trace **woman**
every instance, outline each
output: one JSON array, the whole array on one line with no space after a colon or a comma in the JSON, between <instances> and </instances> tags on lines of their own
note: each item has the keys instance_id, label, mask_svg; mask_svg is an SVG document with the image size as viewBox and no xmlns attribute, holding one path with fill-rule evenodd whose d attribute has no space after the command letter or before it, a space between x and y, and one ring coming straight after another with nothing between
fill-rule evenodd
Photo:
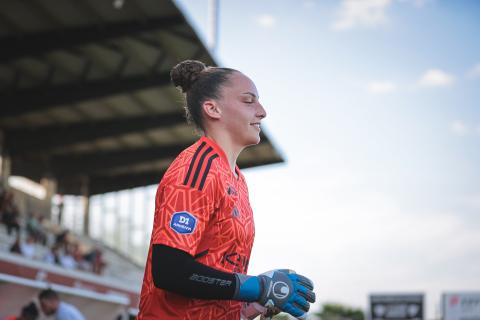
<instances>
[{"instance_id":1,"label":"woman","mask_svg":"<svg viewBox=\"0 0 480 320\"><path fill-rule=\"evenodd\" d=\"M261 122L266 116L265 110L258 100L259 95L253 82L239 71L227 68L207 67L201 62L188 60L175 66L171 72L172 83L186 94L186 117L203 134L200 139L181 153L172 163L162 179L157 191L154 223L142 290L138 320L155 319L239 319L251 309L260 309L257 304L248 304L243 302L252 302L281 310L303 319L315 298L311 281L288 270L274 270L258 276L246 275L255 232L252 212L249 202L246 182L236 163L238 156L245 147L260 143Z\"/></svg>"}]
</instances>

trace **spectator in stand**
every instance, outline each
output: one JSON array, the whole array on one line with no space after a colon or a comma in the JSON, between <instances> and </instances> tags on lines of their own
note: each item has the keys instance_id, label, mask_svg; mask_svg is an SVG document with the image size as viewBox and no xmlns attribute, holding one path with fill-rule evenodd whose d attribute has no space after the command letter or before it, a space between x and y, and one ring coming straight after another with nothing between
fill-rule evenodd
<instances>
[{"instance_id":1,"label":"spectator in stand","mask_svg":"<svg viewBox=\"0 0 480 320\"><path fill-rule=\"evenodd\" d=\"M20 242L20 253L24 256L32 259L36 258L37 254L37 250L35 238L31 235L27 235L27 237L26 242Z\"/></svg>"},{"instance_id":2,"label":"spectator in stand","mask_svg":"<svg viewBox=\"0 0 480 320\"><path fill-rule=\"evenodd\" d=\"M55 244L54 244L44 257L44 261L49 263L52 264L60 264L60 249L59 245Z\"/></svg>"},{"instance_id":3,"label":"spectator in stand","mask_svg":"<svg viewBox=\"0 0 480 320\"><path fill-rule=\"evenodd\" d=\"M58 295L53 289L47 289L40 292L38 296L41 308L44 314L48 316L54 316L54 320L85 320L85 318L79 310L74 306L65 302L61 301Z\"/></svg>"},{"instance_id":4,"label":"spectator in stand","mask_svg":"<svg viewBox=\"0 0 480 320\"><path fill-rule=\"evenodd\" d=\"M23 307L19 316L11 316L4 319L6 320L37 320L39 316L39 312L34 302L32 302L27 305Z\"/></svg>"},{"instance_id":5,"label":"spectator in stand","mask_svg":"<svg viewBox=\"0 0 480 320\"><path fill-rule=\"evenodd\" d=\"M77 268L77 263L73 255L73 250L72 244L68 244L65 246L63 254L60 255L60 265L68 269L73 269Z\"/></svg>"},{"instance_id":6,"label":"spectator in stand","mask_svg":"<svg viewBox=\"0 0 480 320\"><path fill-rule=\"evenodd\" d=\"M2 219L3 213L3 204L5 200L6 194L6 192L3 186L3 183L0 178L0 221L3 221L3 217Z\"/></svg>"},{"instance_id":7,"label":"spectator in stand","mask_svg":"<svg viewBox=\"0 0 480 320\"><path fill-rule=\"evenodd\" d=\"M72 245L73 249L72 253L76 263L79 270L90 271L92 271L92 263L86 260L85 257L86 256L85 252L85 248L78 242L74 242Z\"/></svg>"},{"instance_id":8,"label":"spectator in stand","mask_svg":"<svg viewBox=\"0 0 480 320\"><path fill-rule=\"evenodd\" d=\"M21 238L20 233L17 233L15 242L12 244L9 250L12 253L21 254Z\"/></svg>"},{"instance_id":9,"label":"spectator in stand","mask_svg":"<svg viewBox=\"0 0 480 320\"><path fill-rule=\"evenodd\" d=\"M43 224L44 217L39 214L35 212L32 212L29 216L26 226L27 232L33 236L36 240L38 242L45 246L47 238L44 228L43 230Z\"/></svg>"},{"instance_id":10,"label":"spectator in stand","mask_svg":"<svg viewBox=\"0 0 480 320\"><path fill-rule=\"evenodd\" d=\"M56 235L55 244L61 247L65 247L64 248L68 245L69 239L69 230L63 230L58 234Z\"/></svg>"},{"instance_id":11,"label":"spectator in stand","mask_svg":"<svg viewBox=\"0 0 480 320\"><path fill-rule=\"evenodd\" d=\"M7 233L9 236L12 232L12 230L16 230L17 233L19 233L20 225L18 221L19 217L18 209L14 202L13 193L7 191L3 197L3 200L1 204L1 209L0 207L2 222L7 226Z\"/></svg>"},{"instance_id":12,"label":"spectator in stand","mask_svg":"<svg viewBox=\"0 0 480 320\"><path fill-rule=\"evenodd\" d=\"M92 271L97 274L102 274L106 264L105 260L103 258L103 252L98 248L94 248L93 250L88 253L84 255L84 259L89 262L92 266Z\"/></svg>"},{"instance_id":13,"label":"spectator in stand","mask_svg":"<svg viewBox=\"0 0 480 320\"><path fill-rule=\"evenodd\" d=\"M31 235L27 236L26 242L22 242L20 233L18 233L15 242L11 245L10 250L11 254L12 253L20 254L28 258L35 259L37 256L37 250L35 238Z\"/></svg>"},{"instance_id":14,"label":"spectator in stand","mask_svg":"<svg viewBox=\"0 0 480 320\"><path fill-rule=\"evenodd\" d=\"M78 269L93 272L97 274L102 274L106 264L104 259L102 250L97 247L89 251L82 247L82 245L73 239L69 230L63 230L59 232L51 231L55 226L49 225L45 218L37 213L33 212L27 221L26 226L27 236L26 241L21 241L20 225L16 223L9 229L17 229L16 241L10 247L10 252L20 254L28 258L34 259L38 258L50 264L56 264L68 269ZM0 210L2 221L8 220L7 222L11 225L10 221L17 221L18 211L13 202L12 192L2 192L0 189ZM44 256L38 256L38 244L46 245L49 237L55 237L55 242ZM8 214L9 210L12 212L16 212L13 216ZM16 217L13 220L8 217ZM7 215L3 214L7 211Z\"/></svg>"}]
</instances>

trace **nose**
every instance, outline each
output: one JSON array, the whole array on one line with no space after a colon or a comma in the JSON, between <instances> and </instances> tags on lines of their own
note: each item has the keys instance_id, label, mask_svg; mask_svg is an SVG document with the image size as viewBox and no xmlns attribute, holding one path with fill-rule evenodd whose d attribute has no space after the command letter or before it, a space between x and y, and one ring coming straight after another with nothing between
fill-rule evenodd
<instances>
[{"instance_id":1,"label":"nose","mask_svg":"<svg viewBox=\"0 0 480 320\"><path fill-rule=\"evenodd\" d=\"M258 103L258 108L256 116L260 118L261 119L265 118L267 115L266 111L263 106L259 101Z\"/></svg>"}]
</instances>

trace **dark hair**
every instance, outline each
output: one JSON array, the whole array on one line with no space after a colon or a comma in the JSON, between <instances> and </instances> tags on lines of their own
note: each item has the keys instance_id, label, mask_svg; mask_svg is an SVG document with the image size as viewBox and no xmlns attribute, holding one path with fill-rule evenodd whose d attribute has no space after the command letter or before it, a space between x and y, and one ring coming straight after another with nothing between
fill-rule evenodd
<instances>
[{"instance_id":1,"label":"dark hair","mask_svg":"<svg viewBox=\"0 0 480 320\"><path fill-rule=\"evenodd\" d=\"M22 319L29 320L35 320L38 318L39 314L39 312L34 302L31 302L31 303L23 307L21 311L21 315Z\"/></svg>"},{"instance_id":2,"label":"dark hair","mask_svg":"<svg viewBox=\"0 0 480 320\"><path fill-rule=\"evenodd\" d=\"M220 98L220 89L229 79L229 75L239 71L229 68L211 67L207 67L203 62L195 60L186 60L173 67L170 73L171 79L175 87L180 87L182 91L186 96L186 102L185 109L188 122L193 124L199 129L204 131L203 121L202 117L201 106L206 99L216 99Z\"/></svg>"},{"instance_id":3,"label":"dark hair","mask_svg":"<svg viewBox=\"0 0 480 320\"><path fill-rule=\"evenodd\" d=\"M49 288L40 292L38 297L39 297L40 300L46 299L49 300L57 300L59 299L58 295L53 289Z\"/></svg>"}]
</instances>

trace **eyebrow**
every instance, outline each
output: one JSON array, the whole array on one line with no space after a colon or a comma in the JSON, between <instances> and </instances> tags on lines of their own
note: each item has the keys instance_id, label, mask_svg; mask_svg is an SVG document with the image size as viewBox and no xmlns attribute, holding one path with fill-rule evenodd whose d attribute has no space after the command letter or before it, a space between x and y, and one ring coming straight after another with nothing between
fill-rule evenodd
<instances>
[{"instance_id":1,"label":"eyebrow","mask_svg":"<svg viewBox=\"0 0 480 320\"><path fill-rule=\"evenodd\" d=\"M245 92L241 94L245 94L253 96L251 97L258 99L257 95L251 92Z\"/></svg>"}]
</instances>

